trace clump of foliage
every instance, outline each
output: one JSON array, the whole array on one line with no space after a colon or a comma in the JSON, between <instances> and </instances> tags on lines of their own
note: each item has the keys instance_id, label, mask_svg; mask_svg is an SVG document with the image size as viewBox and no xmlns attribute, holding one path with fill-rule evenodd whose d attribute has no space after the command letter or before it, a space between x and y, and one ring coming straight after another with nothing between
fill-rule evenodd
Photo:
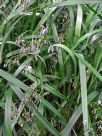
<instances>
[{"instance_id":1,"label":"clump of foliage","mask_svg":"<svg viewBox=\"0 0 102 136\"><path fill-rule=\"evenodd\" d=\"M60 0L11 0L13 1L5 0L6 1L1 0L0 3L0 75L0 136L66 136L79 136L86 135L98 136L102 134L102 63L102 0L68 0L64 1Z\"/></svg>"}]
</instances>

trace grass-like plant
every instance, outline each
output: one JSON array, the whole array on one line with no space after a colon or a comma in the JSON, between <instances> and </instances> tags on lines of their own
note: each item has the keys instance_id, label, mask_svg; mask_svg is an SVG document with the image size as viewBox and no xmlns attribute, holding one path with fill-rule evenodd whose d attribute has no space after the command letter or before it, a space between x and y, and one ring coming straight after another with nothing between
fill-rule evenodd
<instances>
[{"instance_id":1,"label":"grass-like plant","mask_svg":"<svg viewBox=\"0 0 102 136\"><path fill-rule=\"evenodd\" d=\"M0 136L72 136L97 136L102 135L102 69L102 0L26 0L1 0L0 3Z\"/></svg>"}]
</instances>

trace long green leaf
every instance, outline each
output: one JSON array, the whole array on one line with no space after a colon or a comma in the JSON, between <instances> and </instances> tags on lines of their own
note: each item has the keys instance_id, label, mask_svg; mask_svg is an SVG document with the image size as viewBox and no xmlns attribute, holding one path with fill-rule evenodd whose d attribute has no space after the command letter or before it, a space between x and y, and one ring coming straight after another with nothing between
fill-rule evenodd
<instances>
[{"instance_id":1,"label":"long green leaf","mask_svg":"<svg viewBox=\"0 0 102 136\"><path fill-rule=\"evenodd\" d=\"M82 8L79 4L78 6L77 11L77 16L76 25L75 32L76 36L80 37L81 29L82 24L83 14Z\"/></svg>"},{"instance_id":2,"label":"long green leaf","mask_svg":"<svg viewBox=\"0 0 102 136\"><path fill-rule=\"evenodd\" d=\"M80 75L80 80L81 88L81 92L82 106L83 118L84 132L85 136L88 136L89 135L88 130L88 110L87 95L87 86L86 73L86 69L84 64L79 60ZM82 54L78 54L83 58L84 59L83 55Z\"/></svg>"},{"instance_id":3,"label":"long green leaf","mask_svg":"<svg viewBox=\"0 0 102 136\"><path fill-rule=\"evenodd\" d=\"M77 53L74 52L75 56L84 63L84 65L90 69L97 78L101 81L102 81L102 76L98 73L100 72L96 72L98 71L93 68L95 67L93 67L85 60Z\"/></svg>"},{"instance_id":4,"label":"long green leaf","mask_svg":"<svg viewBox=\"0 0 102 136\"><path fill-rule=\"evenodd\" d=\"M49 6L49 7L53 7L64 6L70 5L81 4L90 4L101 3L102 1L100 0L89 0L91 1L87 0L65 0L67 1L57 2L56 2Z\"/></svg>"},{"instance_id":5,"label":"long green leaf","mask_svg":"<svg viewBox=\"0 0 102 136\"><path fill-rule=\"evenodd\" d=\"M2 55L4 47L4 46L9 35L14 28L17 23L18 23L21 18L18 19L18 20L14 22L6 33L2 40L2 44L0 48L0 63L2 60Z\"/></svg>"},{"instance_id":6,"label":"long green leaf","mask_svg":"<svg viewBox=\"0 0 102 136\"><path fill-rule=\"evenodd\" d=\"M6 91L6 96L5 109L5 127L7 135L8 136L12 136L12 132L11 123L11 111L12 97L12 91L10 89Z\"/></svg>"},{"instance_id":7,"label":"long green leaf","mask_svg":"<svg viewBox=\"0 0 102 136\"><path fill-rule=\"evenodd\" d=\"M16 86L17 86L24 90L24 91L28 91L29 87L25 84L16 78L12 75L8 73L1 69L0 70L0 76L7 80L8 81Z\"/></svg>"},{"instance_id":8,"label":"long green leaf","mask_svg":"<svg viewBox=\"0 0 102 136\"><path fill-rule=\"evenodd\" d=\"M75 72L76 74L77 66L75 57L73 53L69 48L62 44L54 44L53 46L59 47L67 51L70 55L73 61L75 68Z\"/></svg>"},{"instance_id":9,"label":"long green leaf","mask_svg":"<svg viewBox=\"0 0 102 136\"><path fill-rule=\"evenodd\" d=\"M43 98L41 98L41 101L44 105L46 107L50 110L62 120L65 122L65 120L63 116L59 113L59 111L54 108L52 104L51 104L46 100Z\"/></svg>"},{"instance_id":10,"label":"long green leaf","mask_svg":"<svg viewBox=\"0 0 102 136\"><path fill-rule=\"evenodd\" d=\"M46 83L43 87L44 89L50 92L56 96L62 99L67 101L69 99L67 97L62 94L53 87L47 84Z\"/></svg>"},{"instance_id":11,"label":"long green leaf","mask_svg":"<svg viewBox=\"0 0 102 136\"><path fill-rule=\"evenodd\" d=\"M92 31L88 33L87 33L79 39L78 40L73 48L74 49L76 49L84 40L88 38L94 34L102 32L102 28L98 29Z\"/></svg>"},{"instance_id":12,"label":"long green leaf","mask_svg":"<svg viewBox=\"0 0 102 136\"><path fill-rule=\"evenodd\" d=\"M73 114L70 119L66 126L61 133L62 136L69 136L70 132L78 119L80 116L82 112L82 106L80 103L80 105L73 113ZM88 105L99 93L95 91L91 93L88 95Z\"/></svg>"}]
</instances>

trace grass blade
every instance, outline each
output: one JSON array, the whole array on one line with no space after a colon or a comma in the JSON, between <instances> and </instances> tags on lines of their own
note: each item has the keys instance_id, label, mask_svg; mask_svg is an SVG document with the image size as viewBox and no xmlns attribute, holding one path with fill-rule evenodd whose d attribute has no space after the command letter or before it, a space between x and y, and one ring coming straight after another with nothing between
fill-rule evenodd
<instances>
[{"instance_id":1,"label":"grass blade","mask_svg":"<svg viewBox=\"0 0 102 136\"><path fill-rule=\"evenodd\" d=\"M8 136L12 136L12 132L11 123L11 111L12 97L12 91L10 89L6 91L6 96L5 109L5 126L6 132Z\"/></svg>"},{"instance_id":2,"label":"grass blade","mask_svg":"<svg viewBox=\"0 0 102 136\"><path fill-rule=\"evenodd\" d=\"M28 91L29 87L25 84L10 74L6 72L5 71L0 69L0 76L7 80L8 81L16 86L17 86L24 90L24 91Z\"/></svg>"},{"instance_id":3,"label":"grass blade","mask_svg":"<svg viewBox=\"0 0 102 136\"><path fill-rule=\"evenodd\" d=\"M2 55L4 47L4 46L9 35L14 28L17 23L18 23L21 18L20 18L15 22L14 22L6 33L2 40L2 44L0 48L0 62L2 62Z\"/></svg>"},{"instance_id":4,"label":"grass blade","mask_svg":"<svg viewBox=\"0 0 102 136\"><path fill-rule=\"evenodd\" d=\"M65 122L65 120L63 116L59 113L59 111L54 108L52 104L51 104L46 100L43 98L41 98L41 101L44 105L46 107L49 109L62 120Z\"/></svg>"},{"instance_id":5,"label":"grass blade","mask_svg":"<svg viewBox=\"0 0 102 136\"><path fill-rule=\"evenodd\" d=\"M96 72L98 71L93 68L95 67L93 67L85 60L77 53L74 52L75 56L84 63L84 65L90 69L97 78L101 81L102 81L102 76L98 73L100 72Z\"/></svg>"},{"instance_id":6,"label":"grass blade","mask_svg":"<svg viewBox=\"0 0 102 136\"><path fill-rule=\"evenodd\" d=\"M82 8L79 4L77 10L77 14L76 27L75 32L76 36L80 37L81 29L82 24L83 14Z\"/></svg>"},{"instance_id":7,"label":"grass blade","mask_svg":"<svg viewBox=\"0 0 102 136\"><path fill-rule=\"evenodd\" d=\"M71 5L84 4L92 4L101 3L102 1L100 0L89 0L91 1L87 0L66 0L68 1L56 2L49 6L50 7L55 7L64 6Z\"/></svg>"},{"instance_id":8,"label":"grass blade","mask_svg":"<svg viewBox=\"0 0 102 136\"><path fill-rule=\"evenodd\" d=\"M53 46L62 48L63 49L67 51L70 55L73 61L75 68L75 72L76 74L77 66L75 57L73 53L69 48L62 44L54 44Z\"/></svg>"},{"instance_id":9,"label":"grass blade","mask_svg":"<svg viewBox=\"0 0 102 136\"><path fill-rule=\"evenodd\" d=\"M47 84L46 84L43 86L44 88L45 89L53 94L58 97L62 99L67 101L69 99L67 97L62 94L53 87Z\"/></svg>"},{"instance_id":10,"label":"grass blade","mask_svg":"<svg viewBox=\"0 0 102 136\"><path fill-rule=\"evenodd\" d=\"M84 64L79 60L80 75L81 90L81 94L82 104L83 118L84 132L85 136L86 136L90 135L88 133L88 111L87 96L87 85L86 81L87 83L86 76L86 69ZM84 59L83 55L82 54L78 54L83 58Z\"/></svg>"},{"instance_id":11,"label":"grass blade","mask_svg":"<svg viewBox=\"0 0 102 136\"><path fill-rule=\"evenodd\" d=\"M74 112L66 126L62 131L61 134L63 136L69 136L70 132L78 119L80 116L82 112L82 105L80 105ZM88 95L88 105L99 93L95 91L91 93Z\"/></svg>"}]
</instances>

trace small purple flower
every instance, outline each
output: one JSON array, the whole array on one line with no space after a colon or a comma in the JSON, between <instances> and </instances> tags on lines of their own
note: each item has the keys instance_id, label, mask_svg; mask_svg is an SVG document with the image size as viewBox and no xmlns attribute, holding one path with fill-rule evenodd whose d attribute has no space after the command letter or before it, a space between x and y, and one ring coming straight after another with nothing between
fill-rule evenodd
<instances>
[{"instance_id":1,"label":"small purple flower","mask_svg":"<svg viewBox=\"0 0 102 136\"><path fill-rule=\"evenodd\" d=\"M17 44L21 46L24 46L24 40L18 39L14 42Z\"/></svg>"},{"instance_id":2,"label":"small purple flower","mask_svg":"<svg viewBox=\"0 0 102 136\"><path fill-rule=\"evenodd\" d=\"M21 49L21 53L25 53L23 54L27 53L30 53L30 48L29 47L27 48L22 47Z\"/></svg>"},{"instance_id":3,"label":"small purple flower","mask_svg":"<svg viewBox=\"0 0 102 136\"><path fill-rule=\"evenodd\" d=\"M40 53L40 49L39 51L38 47L33 46L31 49L31 52L38 54Z\"/></svg>"},{"instance_id":4,"label":"small purple flower","mask_svg":"<svg viewBox=\"0 0 102 136\"><path fill-rule=\"evenodd\" d=\"M42 27L40 31L40 35L43 36L47 35L48 31L48 27L44 28L46 27Z\"/></svg>"},{"instance_id":5,"label":"small purple flower","mask_svg":"<svg viewBox=\"0 0 102 136\"><path fill-rule=\"evenodd\" d=\"M29 73L31 73L33 69L32 70L32 66L26 66L25 69L24 69L26 74Z\"/></svg>"},{"instance_id":6,"label":"small purple flower","mask_svg":"<svg viewBox=\"0 0 102 136\"><path fill-rule=\"evenodd\" d=\"M8 66L8 64L6 63L4 63L3 68L7 68Z\"/></svg>"}]
</instances>

